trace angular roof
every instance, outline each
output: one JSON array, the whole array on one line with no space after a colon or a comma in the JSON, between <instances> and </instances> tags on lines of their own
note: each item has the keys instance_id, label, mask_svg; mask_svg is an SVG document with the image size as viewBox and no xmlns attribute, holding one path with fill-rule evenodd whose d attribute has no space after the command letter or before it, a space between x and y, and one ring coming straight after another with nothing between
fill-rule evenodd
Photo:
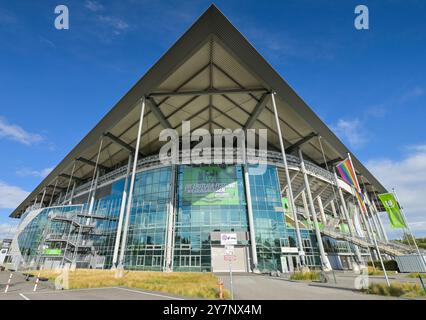
<instances>
[{"instance_id":1,"label":"angular roof","mask_svg":"<svg viewBox=\"0 0 426 320\"><path fill-rule=\"evenodd\" d=\"M315 136L321 136L326 160L329 164L346 157L349 150L311 109L216 7L212 5L125 95L73 149L13 212L10 217L19 217L30 204L49 186L51 190L56 182L56 191L67 188L72 169L75 163L73 175L80 182L92 177L99 148L101 147L99 162L106 169L121 166L135 146L139 116L138 103L143 96L148 97L144 120L140 151L144 155L156 154L161 146L158 140L159 132L166 127L175 128L179 133L182 120L191 120L191 129L200 128L211 130L218 128L227 128L234 129L244 127L267 128L269 148L279 150L279 142L272 108L268 93L275 92L286 148L293 146L302 141L301 148L308 159L320 165L324 165L324 159L318 140ZM387 191L353 154L352 159L360 178L366 184L369 191L383 192ZM51 196L48 190L45 200L48 203Z\"/></svg>"}]
</instances>

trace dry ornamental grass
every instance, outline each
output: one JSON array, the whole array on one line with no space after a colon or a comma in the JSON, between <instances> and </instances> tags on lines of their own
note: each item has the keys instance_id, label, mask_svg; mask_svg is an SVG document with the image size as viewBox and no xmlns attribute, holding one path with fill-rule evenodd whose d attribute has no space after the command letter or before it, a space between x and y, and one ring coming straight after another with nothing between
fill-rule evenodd
<instances>
[{"instance_id":1,"label":"dry ornamental grass","mask_svg":"<svg viewBox=\"0 0 426 320\"><path fill-rule=\"evenodd\" d=\"M118 286L162 292L184 296L208 299L218 299L219 295L219 291L218 278L211 273L200 273L178 272L169 273L140 271L123 271L122 277L119 277L119 272L111 270L78 269L74 271L68 271L69 275L69 289L91 288L102 287L114 287ZM34 271L29 273L36 275L40 272L40 276L48 279L54 281L61 271L43 270L41 271ZM228 290L224 289L225 299L229 298L230 294Z\"/></svg>"}]
</instances>

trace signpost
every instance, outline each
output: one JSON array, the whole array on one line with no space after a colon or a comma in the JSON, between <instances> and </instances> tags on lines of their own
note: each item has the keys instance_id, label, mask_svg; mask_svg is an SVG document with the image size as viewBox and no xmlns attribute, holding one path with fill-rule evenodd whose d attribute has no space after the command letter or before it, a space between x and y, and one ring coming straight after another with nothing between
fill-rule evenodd
<instances>
[{"instance_id":1,"label":"signpost","mask_svg":"<svg viewBox=\"0 0 426 320\"><path fill-rule=\"evenodd\" d=\"M237 243L237 234L235 233L226 233L221 234L221 245L225 245L224 260L228 261L229 267L230 276L231 298L233 301L234 297L233 287L232 266L232 261L236 261L236 257L234 253L234 247Z\"/></svg>"}]
</instances>

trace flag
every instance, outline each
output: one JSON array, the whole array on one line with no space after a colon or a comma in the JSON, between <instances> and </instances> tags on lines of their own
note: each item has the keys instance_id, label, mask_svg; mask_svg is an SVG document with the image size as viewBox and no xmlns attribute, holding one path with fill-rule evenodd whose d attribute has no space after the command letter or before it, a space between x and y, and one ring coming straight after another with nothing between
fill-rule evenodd
<instances>
[{"instance_id":1,"label":"flag","mask_svg":"<svg viewBox=\"0 0 426 320\"><path fill-rule=\"evenodd\" d=\"M341 178L348 184L354 188L356 192L355 193L362 210L364 214L365 212L366 214L367 210L365 205L364 196L362 193L356 177L356 174L350 159L349 158L344 160L338 164L336 166L337 169Z\"/></svg>"},{"instance_id":2,"label":"flag","mask_svg":"<svg viewBox=\"0 0 426 320\"><path fill-rule=\"evenodd\" d=\"M393 228L407 228L407 226L401 213L399 205L394 196L392 193L384 193L386 194L382 194L378 195L379 198L381 202L385 208L388 214L392 229Z\"/></svg>"},{"instance_id":3,"label":"flag","mask_svg":"<svg viewBox=\"0 0 426 320\"><path fill-rule=\"evenodd\" d=\"M345 159L345 160L336 165L336 167L342 179L348 184L352 186L358 191L360 192L360 188L355 175L355 170L354 170L351 162L350 159Z\"/></svg>"}]
</instances>

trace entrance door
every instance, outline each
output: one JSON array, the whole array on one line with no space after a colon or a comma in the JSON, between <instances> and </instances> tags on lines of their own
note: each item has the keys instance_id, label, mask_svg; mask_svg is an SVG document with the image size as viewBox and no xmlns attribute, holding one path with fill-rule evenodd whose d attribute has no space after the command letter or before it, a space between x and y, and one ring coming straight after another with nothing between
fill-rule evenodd
<instances>
[{"instance_id":1,"label":"entrance door","mask_svg":"<svg viewBox=\"0 0 426 320\"><path fill-rule=\"evenodd\" d=\"M297 255L289 255L287 256L288 272L293 273L294 271L299 269L300 263L300 257Z\"/></svg>"},{"instance_id":2,"label":"entrance door","mask_svg":"<svg viewBox=\"0 0 426 320\"><path fill-rule=\"evenodd\" d=\"M285 273L289 273L289 269L288 265L287 256L281 256L281 260L282 272Z\"/></svg>"}]
</instances>

